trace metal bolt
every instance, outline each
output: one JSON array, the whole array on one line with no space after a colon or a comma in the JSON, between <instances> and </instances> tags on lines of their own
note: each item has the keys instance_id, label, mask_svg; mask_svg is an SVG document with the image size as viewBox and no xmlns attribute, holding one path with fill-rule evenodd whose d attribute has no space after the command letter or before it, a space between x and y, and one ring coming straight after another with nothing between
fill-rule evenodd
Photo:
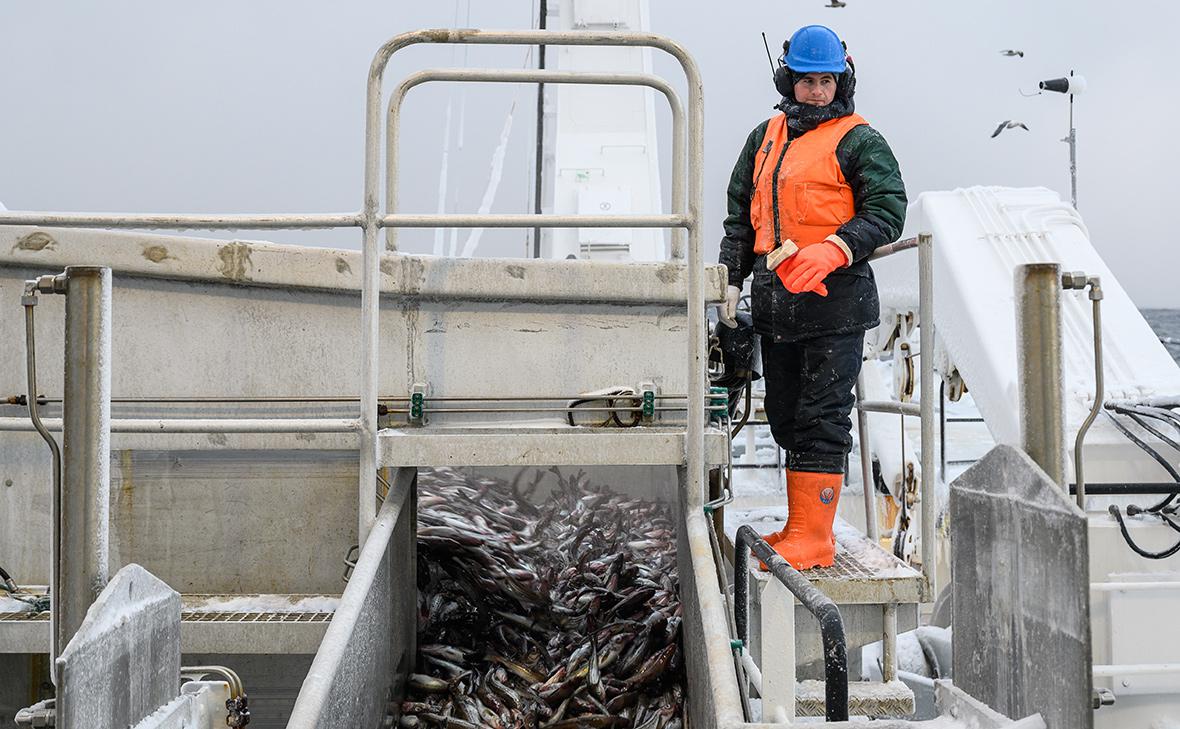
<instances>
[{"instance_id":1,"label":"metal bolt","mask_svg":"<svg viewBox=\"0 0 1180 729\"><path fill-rule=\"evenodd\" d=\"M12 479L5 479L4 484L7 487L12 487L13 483Z\"/></svg>"},{"instance_id":2,"label":"metal bolt","mask_svg":"<svg viewBox=\"0 0 1180 729\"><path fill-rule=\"evenodd\" d=\"M1087 276L1084 272L1078 271L1064 272L1061 275L1062 287L1067 290L1080 290L1085 288L1087 284Z\"/></svg>"}]
</instances>

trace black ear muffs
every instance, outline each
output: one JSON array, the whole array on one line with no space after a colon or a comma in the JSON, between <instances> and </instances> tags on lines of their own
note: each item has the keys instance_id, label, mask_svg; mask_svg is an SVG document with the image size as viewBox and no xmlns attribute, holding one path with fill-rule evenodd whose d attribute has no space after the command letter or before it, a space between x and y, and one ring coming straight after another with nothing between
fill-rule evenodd
<instances>
[{"instance_id":1,"label":"black ear muffs","mask_svg":"<svg viewBox=\"0 0 1180 729\"><path fill-rule=\"evenodd\" d=\"M794 91L793 90L792 72L781 62L775 70L773 78L774 84L776 89L780 95L786 98L793 98Z\"/></svg>"},{"instance_id":2,"label":"black ear muffs","mask_svg":"<svg viewBox=\"0 0 1180 729\"><path fill-rule=\"evenodd\" d=\"M784 61L789 52L789 40L783 42L783 53L780 57L778 67L774 70L773 81L776 89L782 97L794 99L794 75L786 65ZM855 70L851 56L847 55L847 44L841 41L846 54L845 59L847 67L845 71L837 76L838 94L846 94L854 89L854 80Z\"/></svg>"}]
</instances>

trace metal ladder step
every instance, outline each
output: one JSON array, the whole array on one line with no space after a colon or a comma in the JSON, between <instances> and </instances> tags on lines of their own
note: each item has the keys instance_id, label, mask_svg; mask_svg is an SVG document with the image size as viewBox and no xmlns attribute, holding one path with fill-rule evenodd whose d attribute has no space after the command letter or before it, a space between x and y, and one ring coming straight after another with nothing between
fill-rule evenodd
<instances>
[{"instance_id":1,"label":"metal ladder step","mask_svg":"<svg viewBox=\"0 0 1180 729\"><path fill-rule=\"evenodd\" d=\"M913 691L901 681L883 682L849 682L849 715L854 716L885 717L904 717L912 715L916 709ZM807 680L796 683L796 717L823 717L825 713L825 683L820 680Z\"/></svg>"}]
</instances>

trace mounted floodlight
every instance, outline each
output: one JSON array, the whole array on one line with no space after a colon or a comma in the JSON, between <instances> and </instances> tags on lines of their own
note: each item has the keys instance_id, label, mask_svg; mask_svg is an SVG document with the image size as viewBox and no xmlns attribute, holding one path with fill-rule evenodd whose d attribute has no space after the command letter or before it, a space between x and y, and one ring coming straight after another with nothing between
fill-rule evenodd
<instances>
[{"instance_id":1,"label":"mounted floodlight","mask_svg":"<svg viewBox=\"0 0 1180 729\"><path fill-rule=\"evenodd\" d=\"M1038 87L1043 91L1048 91L1072 95L1082 93L1086 90L1087 84L1085 78L1079 75L1071 75L1071 76L1041 81Z\"/></svg>"},{"instance_id":2,"label":"mounted floodlight","mask_svg":"<svg viewBox=\"0 0 1180 729\"><path fill-rule=\"evenodd\" d=\"M1077 135L1073 115L1074 96L1087 90L1087 83L1084 77L1076 74L1071 68L1069 76L1046 80L1039 82L1039 91L1034 96L1046 92L1069 94L1069 134L1061 140L1069 145L1070 153L1071 202L1076 211L1077 205L1077 161L1076 157Z\"/></svg>"}]
</instances>

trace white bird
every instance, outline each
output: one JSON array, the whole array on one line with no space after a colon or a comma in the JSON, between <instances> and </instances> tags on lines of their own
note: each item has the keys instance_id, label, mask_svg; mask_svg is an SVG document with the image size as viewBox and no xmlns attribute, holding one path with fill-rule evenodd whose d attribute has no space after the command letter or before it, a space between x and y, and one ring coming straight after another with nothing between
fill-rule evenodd
<instances>
[{"instance_id":1,"label":"white bird","mask_svg":"<svg viewBox=\"0 0 1180 729\"><path fill-rule=\"evenodd\" d=\"M840 8L845 7L847 3L842 0L829 0L829 4L823 7L832 8Z\"/></svg>"},{"instance_id":2,"label":"white bird","mask_svg":"<svg viewBox=\"0 0 1180 729\"><path fill-rule=\"evenodd\" d=\"M1007 129L1020 128L1029 131L1028 127L1023 123L1010 120L1005 121L1000 123L990 138L994 138Z\"/></svg>"},{"instance_id":3,"label":"white bird","mask_svg":"<svg viewBox=\"0 0 1180 729\"><path fill-rule=\"evenodd\" d=\"M1024 57L1024 52L1021 50L1005 49L1007 50L1001 50L999 54L1009 57Z\"/></svg>"}]
</instances>

